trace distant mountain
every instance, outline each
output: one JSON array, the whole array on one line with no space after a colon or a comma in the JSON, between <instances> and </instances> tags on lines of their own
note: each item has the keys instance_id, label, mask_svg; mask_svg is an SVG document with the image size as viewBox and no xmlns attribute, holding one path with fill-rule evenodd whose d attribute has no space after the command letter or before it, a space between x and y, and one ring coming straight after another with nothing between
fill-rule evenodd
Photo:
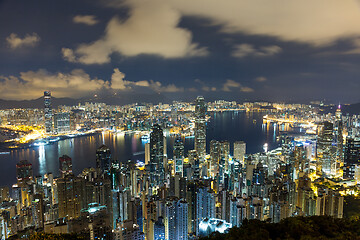
<instances>
[{"instance_id":1,"label":"distant mountain","mask_svg":"<svg viewBox=\"0 0 360 240\"><path fill-rule=\"evenodd\" d=\"M6 100L0 99L0 109L20 108L43 108L44 106L44 101L42 97L39 98L31 100ZM53 107L56 107L60 105L72 105L76 104L79 100L68 98L54 98L53 97L52 102Z\"/></svg>"},{"instance_id":2,"label":"distant mountain","mask_svg":"<svg viewBox=\"0 0 360 240\"><path fill-rule=\"evenodd\" d=\"M124 105L134 103L151 103L168 102L169 100L167 97L161 94L153 93L148 94L144 93L139 94L129 93L123 93L116 95L100 95L96 97L92 97L76 99L70 98L60 98L52 97L52 105L54 109L60 105L68 105L66 106L77 105L78 103L93 102L98 102L105 103L111 105ZM30 100L6 100L0 99L0 109L23 108L44 108L44 101L42 97L36 99Z\"/></svg>"}]
</instances>

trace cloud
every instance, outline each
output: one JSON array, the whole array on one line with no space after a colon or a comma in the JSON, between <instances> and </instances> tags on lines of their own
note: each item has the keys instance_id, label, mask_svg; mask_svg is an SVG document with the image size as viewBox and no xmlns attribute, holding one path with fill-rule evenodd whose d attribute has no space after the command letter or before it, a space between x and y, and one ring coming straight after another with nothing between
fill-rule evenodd
<instances>
[{"instance_id":1,"label":"cloud","mask_svg":"<svg viewBox=\"0 0 360 240\"><path fill-rule=\"evenodd\" d=\"M263 82L267 81L267 78L262 76L255 78L254 80L258 82Z\"/></svg>"},{"instance_id":2,"label":"cloud","mask_svg":"<svg viewBox=\"0 0 360 240\"><path fill-rule=\"evenodd\" d=\"M156 92L183 92L185 88L181 87L177 87L175 84L165 85L165 86L161 83L157 81L150 80L150 81L145 80L139 81L131 81L125 80L125 74L121 72L118 68L115 68L113 73L111 77L111 88L114 90L130 90L135 88L136 87L150 88L152 90Z\"/></svg>"},{"instance_id":3,"label":"cloud","mask_svg":"<svg viewBox=\"0 0 360 240\"><path fill-rule=\"evenodd\" d=\"M249 92L247 93L251 92L255 92L253 91L255 90L249 87L241 87L240 90L242 92Z\"/></svg>"},{"instance_id":4,"label":"cloud","mask_svg":"<svg viewBox=\"0 0 360 240\"><path fill-rule=\"evenodd\" d=\"M73 22L76 23L83 24L91 26L96 24L98 23L98 19L97 21L96 16L92 15L78 15L73 17Z\"/></svg>"},{"instance_id":5,"label":"cloud","mask_svg":"<svg viewBox=\"0 0 360 240\"><path fill-rule=\"evenodd\" d=\"M6 39L10 47L10 48L14 49L25 46L35 46L40 40L40 38L36 33L28 34L23 38L18 37L17 34L13 33L11 33Z\"/></svg>"},{"instance_id":6,"label":"cloud","mask_svg":"<svg viewBox=\"0 0 360 240\"><path fill-rule=\"evenodd\" d=\"M207 92L213 91L211 92L213 92L217 90L217 88L212 86L208 86L205 82L199 79L195 79L194 82L199 84L201 86L201 90Z\"/></svg>"},{"instance_id":7,"label":"cloud","mask_svg":"<svg viewBox=\"0 0 360 240\"><path fill-rule=\"evenodd\" d=\"M300 1L266 0L247 1L245 0L229 0L225 1L211 0L168 0L171 4L173 8L180 12L182 16L195 16L209 19L214 24L221 26L223 31L230 33L237 33L239 32L251 35L264 35L278 38L285 41L292 41L309 43L315 46L321 46L330 44L340 39L357 36L360 36L360 29L358 25L360 21L359 6L359 0L304 0Z\"/></svg>"},{"instance_id":8,"label":"cloud","mask_svg":"<svg viewBox=\"0 0 360 240\"><path fill-rule=\"evenodd\" d=\"M129 18L122 21L118 17L114 17L108 22L104 36L95 42L82 44L73 51L74 58L68 58L63 54L65 60L72 60L86 64L101 64L110 62L110 55L113 53L118 53L124 56L131 57L146 54L157 55L166 58L176 58L202 56L208 55L207 49L192 42L192 33L188 30L178 26L181 19L180 13L174 9L165 0L143 1L134 0L125 2L130 9Z\"/></svg>"},{"instance_id":9,"label":"cloud","mask_svg":"<svg viewBox=\"0 0 360 240\"><path fill-rule=\"evenodd\" d=\"M62 48L62 54L64 59L70 62L76 62L76 58L72 49L66 48Z\"/></svg>"},{"instance_id":10,"label":"cloud","mask_svg":"<svg viewBox=\"0 0 360 240\"><path fill-rule=\"evenodd\" d=\"M157 81L150 80L134 81L125 80L125 74L121 72L118 68L115 68L110 81L99 79L95 77L93 78L81 69L75 69L69 73L63 73L59 72L55 73L51 73L43 69L36 71L21 72L18 76L0 76L0 94L1 98L19 100L19 96L23 99L34 99L39 97L44 90L48 90L52 91L53 95L59 97L70 97L77 98L90 95L99 90L120 91L136 91L136 88L145 88L145 90L159 93L164 92L172 93L175 92L183 92L184 88L173 84L165 85Z\"/></svg>"},{"instance_id":11,"label":"cloud","mask_svg":"<svg viewBox=\"0 0 360 240\"><path fill-rule=\"evenodd\" d=\"M233 80L229 79L223 84L222 91L229 92L230 92L234 89L238 89L242 92L254 92L254 90L252 88L244 86L238 82L237 82Z\"/></svg>"},{"instance_id":12,"label":"cloud","mask_svg":"<svg viewBox=\"0 0 360 240\"><path fill-rule=\"evenodd\" d=\"M0 94L2 98L19 100L19 95L24 99L32 99L36 98L45 90L51 90L56 96L63 97L80 97L88 94L93 91L109 87L108 82L95 78L90 78L90 76L81 69L76 69L68 73L50 73L43 69L36 71L21 72L19 77L11 76L8 77L0 76Z\"/></svg>"},{"instance_id":13,"label":"cloud","mask_svg":"<svg viewBox=\"0 0 360 240\"><path fill-rule=\"evenodd\" d=\"M231 55L234 57L241 58L249 56L261 57L265 57L274 55L279 53L283 50L280 47L275 45L271 46L263 46L257 49L252 45L250 44L239 44L234 47L235 49L232 53Z\"/></svg>"},{"instance_id":14,"label":"cloud","mask_svg":"<svg viewBox=\"0 0 360 240\"><path fill-rule=\"evenodd\" d=\"M233 80L228 79L224 84L222 89L223 91L230 92L231 90L231 88L237 88L241 87L241 84Z\"/></svg>"}]
</instances>

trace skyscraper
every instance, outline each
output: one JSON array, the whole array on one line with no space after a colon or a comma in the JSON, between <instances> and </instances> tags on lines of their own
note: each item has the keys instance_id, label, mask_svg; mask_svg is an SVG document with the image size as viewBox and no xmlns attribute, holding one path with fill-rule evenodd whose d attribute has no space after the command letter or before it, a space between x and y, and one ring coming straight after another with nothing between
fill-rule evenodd
<instances>
[{"instance_id":1,"label":"skyscraper","mask_svg":"<svg viewBox=\"0 0 360 240\"><path fill-rule=\"evenodd\" d=\"M174 199L175 200L168 201L166 205L165 214L165 239L169 240L174 239L183 240L187 240L188 238L188 205L186 201Z\"/></svg>"},{"instance_id":2,"label":"skyscraper","mask_svg":"<svg viewBox=\"0 0 360 240\"><path fill-rule=\"evenodd\" d=\"M96 150L96 167L98 174L107 173L111 172L110 171L111 165L111 152L109 148L107 146L103 145Z\"/></svg>"},{"instance_id":3,"label":"skyscraper","mask_svg":"<svg viewBox=\"0 0 360 240\"><path fill-rule=\"evenodd\" d=\"M175 140L174 147L174 152L173 156L175 164L175 173L179 173L182 177L183 175L183 168L184 150L184 145L180 138L179 137Z\"/></svg>"},{"instance_id":4,"label":"skyscraper","mask_svg":"<svg viewBox=\"0 0 360 240\"><path fill-rule=\"evenodd\" d=\"M150 172L152 183L157 183L152 181L160 181L164 180L164 165L163 161L164 157L164 137L162 128L157 124L155 124L152 129L152 131L150 135Z\"/></svg>"},{"instance_id":5,"label":"skyscraper","mask_svg":"<svg viewBox=\"0 0 360 240\"><path fill-rule=\"evenodd\" d=\"M44 115L45 127L45 131L47 134L51 134L53 131L52 117L53 117L52 111L51 96L51 92L49 91L44 91Z\"/></svg>"},{"instance_id":6,"label":"skyscraper","mask_svg":"<svg viewBox=\"0 0 360 240\"><path fill-rule=\"evenodd\" d=\"M333 124L329 122L326 121L321 123L318 127L317 151L318 163L318 169L319 171L321 167L321 170L324 174L329 175L334 175L336 172L336 161L335 150L332 144L333 142Z\"/></svg>"},{"instance_id":7,"label":"skyscraper","mask_svg":"<svg viewBox=\"0 0 360 240\"><path fill-rule=\"evenodd\" d=\"M343 161L344 161L343 144L343 128L342 117L341 106L339 105L337 109L335 114L336 118L334 131L335 135L336 151L336 160L338 165L342 165Z\"/></svg>"},{"instance_id":8,"label":"skyscraper","mask_svg":"<svg viewBox=\"0 0 360 240\"><path fill-rule=\"evenodd\" d=\"M355 175L355 171L356 167L360 165L360 139L358 138L352 139L354 138L347 138L345 148L344 158L343 177L345 179L354 179Z\"/></svg>"},{"instance_id":9,"label":"skyscraper","mask_svg":"<svg viewBox=\"0 0 360 240\"><path fill-rule=\"evenodd\" d=\"M32 180L33 175L32 164L26 160L23 160L16 164L16 171L18 184L25 184L29 181Z\"/></svg>"},{"instance_id":10,"label":"skyscraper","mask_svg":"<svg viewBox=\"0 0 360 240\"><path fill-rule=\"evenodd\" d=\"M200 160L202 162L206 154L206 117L205 119L207 108L204 99L202 96L198 96L195 102L195 149L197 153Z\"/></svg>"},{"instance_id":11,"label":"skyscraper","mask_svg":"<svg viewBox=\"0 0 360 240\"><path fill-rule=\"evenodd\" d=\"M244 160L246 152L246 143L242 141L237 141L235 142L234 143L234 151L233 155L236 160L238 160L244 167Z\"/></svg>"}]
</instances>

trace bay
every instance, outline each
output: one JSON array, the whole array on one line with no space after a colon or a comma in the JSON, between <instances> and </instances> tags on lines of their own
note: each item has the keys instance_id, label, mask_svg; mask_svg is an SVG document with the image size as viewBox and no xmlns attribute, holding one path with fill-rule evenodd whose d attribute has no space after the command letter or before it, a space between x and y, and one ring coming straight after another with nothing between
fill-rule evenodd
<instances>
[{"instance_id":1,"label":"bay","mask_svg":"<svg viewBox=\"0 0 360 240\"><path fill-rule=\"evenodd\" d=\"M71 157L73 161L73 170L74 174L79 174L84 168L95 167L95 153L97 148L103 144L107 145L111 150L113 158L121 162L141 160L144 161L144 152L145 142L141 140L140 135L136 134L119 134L108 132L104 132L93 135L66 139L49 145L22 149L11 150L10 154L6 155L0 155L0 185L6 185L10 186L16 182L16 164L21 160L28 160L33 166L34 176L43 175L50 172L57 176L59 175L59 163L58 159L63 155L67 155ZM247 153L250 154L263 151L263 145L267 142L269 149L277 148L279 144L276 139L278 132L277 128L272 124L265 125L262 121L263 113L253 112L217 112L211 113L211 117L207 124L207 151L209 151L209 144L211 140L226 141L230 141L231 151L232 154L234 141L244 141L247 145ZM171 158L173 145L175 138L174 136L167 136L167 149L168 157ZM194 148L194 138L183 138L185 148L185 152Z\"/></svg>"}]
</instances>

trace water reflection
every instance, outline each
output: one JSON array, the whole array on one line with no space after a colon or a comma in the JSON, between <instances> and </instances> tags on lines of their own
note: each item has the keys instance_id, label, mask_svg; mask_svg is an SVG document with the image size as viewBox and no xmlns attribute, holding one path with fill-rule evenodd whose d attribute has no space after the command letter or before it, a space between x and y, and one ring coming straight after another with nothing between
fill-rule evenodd
<instances>
[{"instance_id":1,"label":"water reflection","mask_svg":"<svg viewBox=\"0 0 360 240\"><path fill-rule=\"evenodd\" d=\"M120 134L104 132L90 136L83 136L75 138L71 138L48 145L29 149L22 149L11 151L11 155L0 155L0 163L2 167L0 170L0 185L12 185L16 180L15 164L21 160L25 159L30 161L33 165L34 175L44 174L51 171L55 176L59 175L59 167L58 158L65 154L69 156L73 159L73 170L75 174L79 174L84 168L91 167L95 167L95 155L96 149L103 144L107 145L111 150L113 158L120 162L124 162L128 160L144 160L145 142L141 138L139 134ZM233 142L242 140L246 142L247 146L247 153L263 152L263 144L268 143L270 149L277 147L276 137L279 133L279 130L275 128L270 128L270 124L257 124L262 122L262 113L228 112L222 113L214 113L210 121L207 125L207 151L209 151L210 141L213 139L220 141L229 140L232 152ZM173 144L176 136L168 136L167 141L167 154L171 158L173 154ZM189 150L193 149L194 143L194 138L182 138L184 142L185 153Z\"/></svg>"},{"instance_id":2,"label":"water reflection","mask_svg":"<svg viewBox=\"0 0 360 240\"><path fill-rule=\"evenodd\" d=\"M39 159L38 157L39 165L39 171L40 175L43 175L47 173L46 163L45 150L45 146L40 146L38 147L39 155Z\"/></svg>"}]
</instances>

